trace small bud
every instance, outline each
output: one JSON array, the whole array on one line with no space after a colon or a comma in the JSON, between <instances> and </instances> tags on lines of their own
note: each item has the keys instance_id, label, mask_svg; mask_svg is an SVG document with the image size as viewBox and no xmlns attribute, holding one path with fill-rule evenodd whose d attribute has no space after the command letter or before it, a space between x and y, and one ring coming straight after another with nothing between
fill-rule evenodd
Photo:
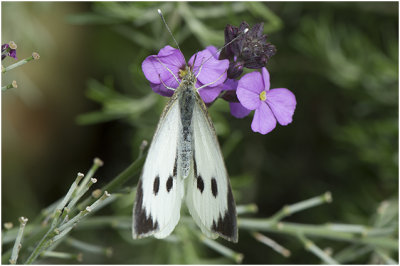
<instances>
[{"instance_id":1,"label":"small bud","mask_svg":"<svg viewBox=\"0 0 400 266\"><path fill-rule=\"evenodd\" d=\"M148 141L147 140L143 140L140 146L140 150L143 151L147 146L148 145Z\"/></svg>"},{"instance_id":2,"label":"small bud","mask_svg":"<svg viewBox=\"0 0 400 266\"><path fill-rule=\"evenodd\" d=\"M101 189L97 189L92 192L92 197L97 199L98 198L100 197L102 192Z\"/></svg>"},{"instance_id":3,"label":"small bud","mask_svg":"<svg viewBox=\"0 0 400 266\"><path fill-rule=\"evenodd\" d=\"M106 197L110 197L112 195L106 191L105 190L104 194Z\"/></svg>"},{"instance_id":4,"label":"small bud","mask_svg":"<svg viewBox=\"0 0 400 266\"><path fill-rule=\"evenodd\" d=\"M278 230L282 230L283 226L284 226L282 222L278 222L280 223L277 223L277 228Z\"/></svg>"},{"instance_id":5,"label":"small bud","mask_svg":"<svg viewBox=\"0 0 400 266\"><path fill-rule=\"evenodd\" d=\"M103 166L103 161L100 159L96 157L94 160L94 164L99 166Z\"/></svg>"},{"instance_id":6,"label":"small bud","mask_svg":"<svg viewBox=\"0 0 400 266\"><path fill-rule=\"evenodd\" d=\"M91 181L93 184L97 182L97 179L95 178L91 178Z\"/></svg>"},{"instance_id":7,"label":"small bud","mask_svg":"<svg viewBox=\"0 0 400 266\"><path fill-rule=\"evenodd\" d=\"M108 258L112 257L113 253L113 249L111 247L107 247L109 248L106 248L105 253L107 258L108 256Z\"/></svg>"},{"instance_id":8,"label":"small bud","mask_svg":"<svg viewBox=\"0 0 400 266\"><path fill-rule=\"evenodd\" d=\"M17 82L14 80L13 79L12 86L13 88L17 88L18 86L17 87Z\"/></svg>"},{"instance_id":9,"label":"small bud","mask_svg":"<svg viewBox=\"0 0 400 266\"><path fill-rule=\"evenodd\" d=\"M40 55L38 53L34 52L32 54L33 59L36 60L40 59Z\"/></svg>"},{"instance_id":10,"label":"small bud","mask_svg":"<svg viewBox=\"0 0 400 266\"><path fill-rule=\"evenodd\" d=\"M4 223L4 228L7 230L9 230L13 228L13 223L11 222L8 222Z\"/></svg>"},{"instance_id":11,"label":"small bud","mask_svg":"<svg viewBox=\"0 0 400 266\"><path fill-rule=\"evenodd\" d=\"M240 76L243 72L243 62L233 62L235 61L231 62L227 71L227 75L229 79L234 79Z\"/></svg>"},{"instance_id":12,"label":"small bud","mask_svg":"<svg viewBox=\"0 0 400 266\"><path fill-rule=\"evenodd\" d=\"M22 224L26 224L28 220L28 219L24 217L20 217L19 220L20 223Z\"/></svg>"},{"instance_id":13,"label":"small bud","mask_svg":"<svg viewBox=\"0 0 400 266\"><path fill-rule=\"evenodd\" d=\"M331 203L332 201L332 196L330 192L329 191L324 194L324 199L327 203Z\"/></svg>"},{"instance_id":14,"label":"small bud","mask_svg":"<svg viewBox=\"0 0 400 266\"><path fill-rule=\"evenodd\" d=\"M78 253L77 256L77 260L78 262L82 262L83 258L83 254L82 253Z\"/></svg>"},{"instance_id":15,"label":"small bud","mask_svg":"<svg viewBox=\"0 0 400 266\"><path fill-rule=\"evenodd\" d=\"M17 49L17 46L15 42L14 41L10 41L9 44L8 44L11 49Z\"/></svg>"},{"instance_id":16,"label":"small bud","mask_svg":"<svg viewBox=\"0 0 400 266\"><path fill-rule=\"evenodd\" d=\"M330 247L328 247L324 249L324 253L328 255L329 256L331 256L333 253L333 249Z\"/></svg>"},{"instance_id":17,"label":"small bud","mask_svg":"<svg viewBox=\"0 0 400 266\"><path fill-rule=\"evenodd\" d=\"M86 209L87 212L91 212L93 210L89 207L91 206L87 206Z\"/></svg>"},{"instance_id":18,"label":"small bud","mask_svg":"<svg viewBox=\"0 0 400 266\"><path fill-rule=\"evenodd\" d=\"M84 174L79 172L77 175L77 176L84 177Z\"/></svg>"}]
</instances>

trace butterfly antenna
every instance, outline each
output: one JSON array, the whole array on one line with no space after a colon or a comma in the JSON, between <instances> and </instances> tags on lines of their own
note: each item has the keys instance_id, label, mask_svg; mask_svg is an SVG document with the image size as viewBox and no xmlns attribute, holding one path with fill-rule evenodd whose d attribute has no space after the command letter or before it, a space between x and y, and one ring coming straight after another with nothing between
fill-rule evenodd
<instances>
[{"instance_id":1,"label":"butterfly antenna","mask_svg":"<svg viewBox=\"0 0 400 266\"><path fill-rule=\"evenodd\" d=\"M215 52L212 56L213 57L217 54L219 53L226 47L235 41L244 34L246 34L247 33L249 29L247 28L245 28L241 33L229 42ZM206 60L207 62L211 57Z\"/></svg>"},{"instance_id":2,"label":"butterfly antenna","mask_svg":"<svg viewBox=\"0 0 400 266\"><path fill-rule=\"evenodd\" d=\"M178 49L182 52L180 48L178 43L174 37L167 23L166 22L166 21L160 9L157 10L162 20L171 36L177 46Z\"/></svg>"}]
</instances>

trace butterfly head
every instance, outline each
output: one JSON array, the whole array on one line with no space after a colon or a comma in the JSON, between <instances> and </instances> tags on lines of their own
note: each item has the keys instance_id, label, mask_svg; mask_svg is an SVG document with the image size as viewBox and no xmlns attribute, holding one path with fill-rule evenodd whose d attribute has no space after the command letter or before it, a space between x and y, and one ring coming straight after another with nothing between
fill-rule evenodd
<instances>
[{"instance_id":1,"label":"butterfly head","mask_svg":"<svg viewBox=\"0 0 400 266\"><path fill-rule=\"evenodd\" d=\"M197 79L193 71L192 67L186 65L184 69L180 69L179 72L179 78L183 80L181 81L186 81L190 83L195 84Z\"/></svg>"}]
</instances>

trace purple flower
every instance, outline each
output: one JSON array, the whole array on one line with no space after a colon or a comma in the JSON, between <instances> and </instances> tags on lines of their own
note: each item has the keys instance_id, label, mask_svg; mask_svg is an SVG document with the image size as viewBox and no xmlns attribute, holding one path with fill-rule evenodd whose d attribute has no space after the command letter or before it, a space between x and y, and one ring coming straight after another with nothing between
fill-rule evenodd
<instances>
[{"instance_id":1,"label":"purple flower","mask_svg":"<svg viewBox=\"0 0 400 266\"><path fill-rule=\"evenodd\" d=\"M16 52L17 45L12 41L8 44L3 44L1 47L1 60L8 56L13 58L16 59L17 59Z\"/></svg>"},{"instance_id":2,"label":"purple flower","mask_svg":"<svg viewBox=\"0 0 400 266\"><path fill-rule=\"evenodd\" d=\"M276 125L276 121L282 125L287 125L292 122L292 118L296 105L296 100L294 94L286 88L282 88L270 89L270 81L269 74L266 68L262 68L262 74L258 72L252 72L245 75L239 80L237 90L237 96L241 104L246 108L250 110L255 110L255 112L251 126L251 127L254 132L258 132L262 134L266 134L273 130Z\"/></svg>"},{"instance_id":3,"label":"purple flower","mask_svg":"<svg viewBox=\"0 0 400 266\"><path fill-rule=\"evenodd\" d=\"M214 82L214 83L199 90L199 93L204 102L208 103L214 101L218 96L222 90L222 86L220 86L225 80L227 75L226 72L229 66L229 60L219 60L213 57L211 50L206 49L197 53L196 60L194 63L195 54L192 56L188 62L189 69L186 68L185 58L179 50L170 46L166 46L159 51L158 55L152 55L146 58L142 64L142 69L146 78L150 81L150 85L155 92L163 96L172 96L173 91L165 87L166 86L176 89L179 85L174 75L180 82L187 71L192 71L197 75L200 69L200 66L203 64L201 71L197 79L196 88Z\"/></svg>"}]
</instances>

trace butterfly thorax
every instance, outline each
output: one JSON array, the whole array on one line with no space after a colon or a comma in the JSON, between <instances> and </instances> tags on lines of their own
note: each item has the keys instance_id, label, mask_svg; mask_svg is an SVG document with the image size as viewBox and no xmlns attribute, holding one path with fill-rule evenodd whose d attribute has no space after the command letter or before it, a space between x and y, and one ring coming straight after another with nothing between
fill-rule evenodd
<instances>
[{"instance_id":1,"label":"butterfly thorax","mask_svg":"<svg viewBox=\"0 0 400 266\"><path fill-rule=\"evenodd\" d=\"M177 174L185 179L189 174L193 151L193 129L192 122L193 110L196 98L196 90L195 86L196 82L196 78L192 71L187 66L185 70L181 70L179 74L182 75L182 80L177 90L180 112L180 116L181 126L179 130L181 131L179 143L178 148L178 164L181 166L177 168L183 170Z\"/></svg>"}]
</instances>

